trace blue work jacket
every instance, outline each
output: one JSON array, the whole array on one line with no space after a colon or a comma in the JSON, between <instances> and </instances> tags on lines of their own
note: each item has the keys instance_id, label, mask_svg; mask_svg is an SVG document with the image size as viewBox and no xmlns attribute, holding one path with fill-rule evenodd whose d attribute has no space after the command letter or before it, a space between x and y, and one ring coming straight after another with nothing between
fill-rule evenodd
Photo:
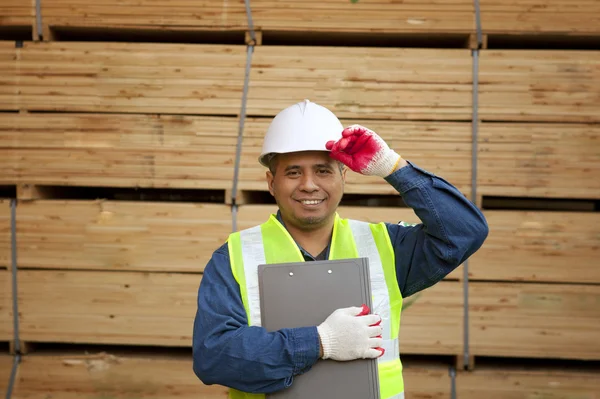
<instances>
[{"instance_id":1,"label":"blue work jacket","mask_svg":"<svg viewBox=\"0 0 600 399\"><path fill-rule=\"evenodd\" d=\"M292 384L294 376L306 372L319 359L319 341L316 326L280 330L276 332L268 332L262 327L248 326L239 286L232 274L227 247L226 243L214 252L206 267L199 287L197 310L193 327L193 371L204 384L218 384L251 393L267 393L280 390ZM488 234L488 225L482 212L448 181L410 163L384 179L399 192L407 206L413 209L422 222L415 226L404 226L392 213L386 223L395 253L397 281L404 299L437 283L459 266L481 246ZM314 260L313 256L300 248L306 260Z\"/></svg>"}]
</instances>

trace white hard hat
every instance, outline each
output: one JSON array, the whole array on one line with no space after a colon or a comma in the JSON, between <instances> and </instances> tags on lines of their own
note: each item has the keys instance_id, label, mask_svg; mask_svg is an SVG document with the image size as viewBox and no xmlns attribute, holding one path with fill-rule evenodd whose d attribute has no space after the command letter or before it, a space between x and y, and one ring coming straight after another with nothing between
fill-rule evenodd
<instances>
[{"instance_id":1,"label":"white hard hat","mask_svg":"<svg viewBox=\"0 0 600 399\"><path fill-rule=\"evenodd\" d=\"M304 100L280 111L272 121L265 136L259 161L262 165L267 166L267 155L273 153L284 153L315 150L320 151L328 151L325 144L331 140L337 141L342 138L343 126L337 117L328 109L308 100Z\"/></svg>"}]
</instances>

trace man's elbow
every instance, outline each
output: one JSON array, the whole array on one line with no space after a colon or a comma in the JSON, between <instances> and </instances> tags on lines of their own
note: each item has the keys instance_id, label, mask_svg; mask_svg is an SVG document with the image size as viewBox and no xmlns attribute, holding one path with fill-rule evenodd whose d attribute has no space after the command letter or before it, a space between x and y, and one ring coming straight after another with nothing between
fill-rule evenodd
<instances>
[{"instance_id":1,"label":"man's elbow","mask_svg":"<svg viewBox=\"0 0 600 399\"><path fill-rule=\"evenodd\" d=\"M198 349L199 348L194 348L193 353L193 372L203 384L207 385L220 384L224 383L218 379L218 373L213 372L215 370L214 366L210 360L211 358L210 354Z\"/></svg>"}]
</instances>

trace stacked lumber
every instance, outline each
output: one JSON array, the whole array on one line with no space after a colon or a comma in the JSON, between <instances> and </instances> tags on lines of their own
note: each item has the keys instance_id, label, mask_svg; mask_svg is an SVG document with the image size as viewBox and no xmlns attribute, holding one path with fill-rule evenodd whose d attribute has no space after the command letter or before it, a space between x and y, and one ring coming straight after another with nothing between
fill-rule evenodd
<instances>
[{"instance_id":1,"label":"stacked lumber","mask_svg":"<svg viewBox=\"0 0 600 399\"><path fill-rule=\"evenodd\" d=\"M478 178L478 192L483 195L520 196L589 199L600 199L600 178L594 178L600 176L600 124L533 123L481 123L479 129Z\"/></svg>"},{"instance_id":2,"label":"stacked lumber","mask_svg":"<svg viewBox=\"0 0 600 399\"><path fill-rule=\"evenodd\" d=\"M145 28L155 30L188 30L192 29L225 30L236 30L247 29L246 9L243 1L189 0L163 1L144 0L138 1L126 0L102 0L91 2L85 2L74 0L44 0L42 7L44 28L67 27L122 28Z\"/></svg>"},{"instance_id":3,"label":"stacked lumber","mask_svg":"<svg viewBox=\"0 0 600 399\"><path fill-rule=\"evenodd\" d=\"M117 201L39 200L19 204L17 223L19 268L42 268L66 270L86 269L91 270L169 272L184 272L201 273L216 249L224 243L231 230L231 211L225 204Z\"/></svg>"},{"instance_id":4,"label":"stacked lumber","mask_svg":"<svg viewBox=\"0 0 600 399\"><path fill-rule=\"evenodd\" d=\"M237 120L230 117L195 117L180 115L111 114L92 113L88 114L63 113L53 114L21 113L0 113L0 168L4 171L0 178L0 184L26 183L31 184L137 187L224 189L231 188L237 139Z\"/></svg>"},{"instance_id":5,"label":"stacked lumber","mask_svg":"<svg viewBox=\"0 0 600 399\"><path fill-rule=\"evenodd\" d=\"M35 2L19 0L3 0L0 4L0 28L9 27L23 27L32 28L35 21L35 10L34 6Z\"/></svg>"},{"instance_id":6,"label":"stacked lumber","mask_svg":"<svg viewBox=\"0 0 600 399\"><path fill-rule=\"evenodd\" d=\"M478 399L484 397L492 399L520 399L541 398L567 399L572 398L584 398L595 399L600 391L600 382L597 371L573 368L565 369L546 367L537 367L493 366L487 365L476 368L473 372L458 372L456 381L457 397L461 399Z\"/></svg>"},{"instance_id":7,"label":"stacked lumber","mask_svg":"<svg viewBox=\"0 0 600 399\"><path fill-rule=\"evenodd\" d=\"M522 50L486 50L481 53L479 70L480 84L479 114L482 120L507 121L576 122L600 122L600 114L598 110L598 99L600 95L600 52L584 51Z\"/></svg>"},{"instance_id":8,"label":"stacked lumber","mask_svg":"<svg viewBox=\"0 0 600 399\"><path fill-rule=\"evenodd\" d=\"M540 284L529 284L512 282L502 283L470 282L469 286L470 326L470 350L473 355L580 359L590 360L600 358L600 346L597 339L600 333L600 285Z\"/></svg>"},{"instance_id":9,"label":"stacked lumber","mask_svg":"<svg viewBox=\"0 0 600 399\"><path fill-rule=\"evenodd\" d=\"M17 84L17 53L14 42L0 41L0 110L18 110L17 93L18 89Z\"/></svg>"},{"instance_id":10,"label":"stacked lumber","mask_svg":"<svg viewBox=\"0 0 600 399\"><path fill-rule=\"evenodd\" d=\"M530 282L600 284L600 271L597 260L600 256L600 248L598 244L600 235L600 214L585 212L543 212L521 211L484 211L491 231L484 245L471 259L469 273L471 279L479 281L526 281Z\"/></svg>"},{"instance_id":11,"label":"stacked lumber","mask_svg":"<svg viewBox=\"0 0 600 399\"><path fill-rule=\"evenodd\" d=\"M246 58L244 46L142 43L54 42L28 43L19 50L20 58L15 61L19 82L19 108L29 110L93 112L203 114L236 115L240 108Z\"/></svg>"},{"instance_id":12,"label":"stacked lumber","mask_svg":"<svg viewBox=\"0 0 600 399\"><path fill-rule=\"evenodd\" d=\"M510 34L515 35L538 34L558 34L562 35L595 34L600 34L600 2L596 0L585 0L576 2L568 0L527 0L523 1L507 0L480 0L481 20L483 32L489 34Z\"/></svg>"},{"instance_id":13,"label":"stacked lumber","mask_svg":"<svg viewBox=\"0 0 600 399\"><path fill-rule=\"evenodd\" d=\"M250 4L254 28L263 31L342 32L427 33L471 33L474 29L474 6L467 0L458 0L442 2L434 0L402 2L374 0L363 0L356 2L341 0L322 2L314 1L304 2L264 0L252 0ZM212 0L197 2L190 0L180 0L160 3L151 0L131 1L102 0L87 4L76 0L45 0L43 4L43 22L50 27L139 28L147 28L165 30L185 29L232 30L247 29L246 9L243 1L227 2Z\"/></svg>"},{"instance_id":14,"label":"stacked lumber","mask_svg":"<svg viewBox=\"0 0 600 399\"><path fill-rule=\"evenodd\" d=\"M249 116L273 116L282 109L306 98L328 108L341 118L395 119L400 120L420 119L427 120L471 120L472 106L472 60L469 50L451 49L366 48L343 47L264 46L258 46L252 59L247 109Z\"/></svg>"},{"instance_id":15,"label":"stacked lumber","mask_svg":"<svg viewBox=\"0 0 600 399\"><path fill-rule=\"evenodd\" d=\"M10 201L8 200L0 199L0 269L11 267L11 214Z\"/></svg>"},{"instance_id":16,"label":"stacked lumber","mask_svg":"<svg viewBox=\"0 0 600 399\"><path fill-rule=\"evenodd\" d=\"M442 175L449 180L466 195L470 196L471 176L471 124L458 122L421 122L374 120L355 120L341 119L342 125L347 126L357 123L372 129L384 138L390 147L396 150L413 163L433 173ZM258 163L258 158L261 152L263 140L271 119L251 118L245 122L239 177L239 188L243 190L268 190L265 174L267 169ZM383 179L363 176L349 170L346 175L347 183L344 193L377 194L397 194L396 190Z\"/></svg>"},{"instance_id":17,"label":"stacked lumber","mask_svg":"<svg viewBox=\"0 0 600 399\"><path fill-rule=\"evenodd\" d=\"M12 341L13 337L14 325L13 318L12 275L11 271L1 268L0 269L0 341Z\"/></svg>"},{"instance_id":18,"label":"stacked lumber","mask_svg":"<svg viewBox=\"0 0 600 399\"><path fill-rule=\"evenodd\" d=\"M197 293L201 278L200 274L167 273L49 270L30 270L24 269L19 271L20 336L26 342L51 342L171 346L190 347L192 340L192 327L197 305Z\"/></svg>"},{"instance_id":19,"label":"stacked lumber","mask_svg":"<svg viewBox=\"0 0 600 399\"><path fill-rule=\"evenodd\" d=\"M165 355L161 354L143 355L100 352L91 354L62 354L58 355L34 354L25 357L19 367L18 378L14 388L13 398L19 399L44 397L49 391L64 399L95 399L101 397L108 397L118 399L146 398L151 399L214 399L227 397L228 388L218 385L206 386L193 374L191 360L188 355ZM447 368L433 363L414 363L408 362L403 366L405 384L413 397L443 398L449 397L450 381ZM160 374L160 379L155 378Z\"/></svg>"},{"instance_id":20,"label":"stacked lumber","mask_svg":"<svg viewBox=\"0 0 600 399\"><path fill-rule=\"evenodd\" d=\"M364 0L358 1L336 0L325 2L314 1L298 2L290 0L251 0L252 17L258 28L267 31L351 32L364 33L469 33L474 31L474 8L472 3L467 0L439 1L434 0L416 1Z\"/></svg>"}]
</instances>

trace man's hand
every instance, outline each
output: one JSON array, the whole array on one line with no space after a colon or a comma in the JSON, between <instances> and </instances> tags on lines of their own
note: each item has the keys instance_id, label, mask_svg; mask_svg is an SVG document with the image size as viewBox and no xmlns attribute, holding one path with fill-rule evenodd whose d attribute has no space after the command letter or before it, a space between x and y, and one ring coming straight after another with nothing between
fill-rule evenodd
<instances>
[{"instance_id":1,"label":"man's hand","mask_svg":"<svg viewBox=\"0 0 600 399\"><path fill-rule=\"evenodd\" d=\"M407 163L394 150L390 149L386 142L378 135L369 129L359 125L353 125L343 130L341 139L336 142L330 141L326 143L326 148L331 151L330 156L335 159L343 163L355 172L365 175L369 175L385 177L395 171L399 165L403 167Z\"/></svg>"},{"instance_id":2,"label":"man's hand","mask_svg":"<svg viewBox=\"0 0 600 399\"><path fill-rule=\"evenodd\" d=\"M323 351L322 359L331 359L341 361L345 361L358 359L375 358L382 356L385 350L380 347L382 343L382 328L380 325L381 320L380 316L368 314L368 308L364 304L363 307L354 307L338 309L331 314L322 324L317 327L318 332Z\"/></svg>"}]
</instances>

